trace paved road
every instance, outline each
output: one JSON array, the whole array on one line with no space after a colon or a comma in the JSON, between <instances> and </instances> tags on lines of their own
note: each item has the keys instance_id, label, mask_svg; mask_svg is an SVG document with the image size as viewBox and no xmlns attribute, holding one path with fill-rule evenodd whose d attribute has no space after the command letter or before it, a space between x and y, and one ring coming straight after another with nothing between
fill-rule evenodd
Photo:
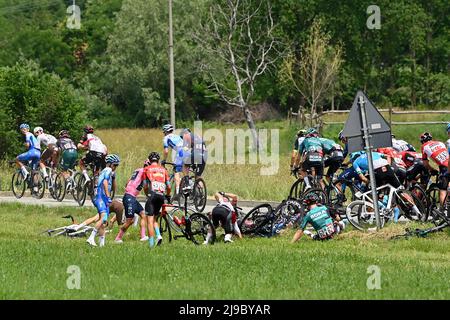
<instances>
[{"instance_id":1,"label":"paved road","mask_svg":"<svg viewBox=\"0 0 450 320\"><path fill-rule=\"evenodd\" d=\"M0 203L19 203L29 205L41 205L49 207L61 206L78 207L78 204L72 199L66 199L61 202L56 201L46 195L41 199L36 199L32 197L26 195L20 199L15 198L14 196L4 193L0 195ZM263 202L247 201L243 201L238 204L242 207L244 212L248 212L251 208ZM208 199L204 212L210 212L214 206L216 202L214 200ZM93 207L92 201L86 200L84 207ZM142 197L138 197L139 200L142 205L144 205L146 200ZM116 199L121 199L123 196L117 196ZM274 206L277 203L270 203Z\"/></svg>"}]
</instances>

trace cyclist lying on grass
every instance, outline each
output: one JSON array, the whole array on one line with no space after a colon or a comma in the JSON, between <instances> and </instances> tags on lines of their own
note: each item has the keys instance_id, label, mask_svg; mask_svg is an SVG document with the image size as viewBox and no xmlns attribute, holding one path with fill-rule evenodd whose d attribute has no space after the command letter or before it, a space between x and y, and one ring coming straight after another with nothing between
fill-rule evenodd
<instances>
[{"instance_id":1,"label":"cyclist lying on grass","mask_svg":"<svg viewBox=\"0 0 450 320\"><path fill-rule=\"evenodd\" d=\"M326 206L318 205L319 197L315 193L307 194L303 201L307 208L307 214L301 219L299 219L300 229L295 233L291 243L295 243L297 241L305 234L310 235L313 240L328 240L333 238L333 236L338 234L345 228L345 224L341 221L333 221ZM311 224L317 233L313 235L311 232L304 230L309 222Z\"/></svg>"},{"instance_id":2,"label":"cyclist lying on grass","mask_svg":"<svg viewBox=\"0 0 450 320\"><path fill-rule=\"evenodd\" d=\"M237 222L237 218L235 206L237 206L238 196L234 194L230 193L220 192L215 193L215 198L218 203L213 209L211 213L210 217L215 228L221 225L225 231L224 242L233 242L232 235L235 234L240 238L242 238L242 235L238 226ZM208 244L212 236L212 232L209 230L205 241L203 244Z\"/></svg>"}]
</instances>

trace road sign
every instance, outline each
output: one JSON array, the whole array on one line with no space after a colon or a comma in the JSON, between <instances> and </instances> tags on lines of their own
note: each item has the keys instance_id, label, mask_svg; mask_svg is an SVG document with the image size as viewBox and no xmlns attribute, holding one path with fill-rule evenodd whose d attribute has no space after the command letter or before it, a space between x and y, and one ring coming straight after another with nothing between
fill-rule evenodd
<instances>
[{"instance_id":1,"label":"road sign","mask_svg":"<svg viewBox=\"0 0 450 320\"><path fill-rule=\"evenodd\" d=\"M348 152L351 153L357 151L361 151L365 149L365 145L363 137L363 121L362 121L360 105L357 103L361 97L365 103L365 111L367 118L368 132L370 136L371 148L392 147L391 129L387 121L383 117L377 109L362 91L358 91L343 130L343 136L347 137L348 141Z\"/></svg>"}]
</instances>

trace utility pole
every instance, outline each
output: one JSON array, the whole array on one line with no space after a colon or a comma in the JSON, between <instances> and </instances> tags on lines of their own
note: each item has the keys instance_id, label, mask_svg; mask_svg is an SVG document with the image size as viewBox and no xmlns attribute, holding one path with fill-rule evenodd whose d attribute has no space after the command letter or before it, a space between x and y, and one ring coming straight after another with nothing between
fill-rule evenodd
<instances>
[{"instance_id":1,"label":"utility pole","mask_svg":"<svg viewBox=\"0 0 450 320\"><path fill-rule=\"evenodd\" d=\"M173 45L173 32L172 9L172 0L168 0L169 4L169 52L170 76L169 74L170 82L170 119L171 123L175 129L175 96L174 73L174 68Z\"/></svg>"},{"instance_id":2,"label":"utility pole","mask_svg":"<svg viewBox=\"0 0 450 320\"><path fill-rule=\"evenodd\" d=\"M378 198L376 188L377 188L375 178L372 153L371 148L370 135L367 120L364 97L359 95L358 100L358 104L360 108L360 112L362 125L363 137L365 146L365 150L367 155L369 169L370 183L372 192L373 204L376 218L377 230L380 230L381 226L378 204Z\"/></svg>"}]
</instances>

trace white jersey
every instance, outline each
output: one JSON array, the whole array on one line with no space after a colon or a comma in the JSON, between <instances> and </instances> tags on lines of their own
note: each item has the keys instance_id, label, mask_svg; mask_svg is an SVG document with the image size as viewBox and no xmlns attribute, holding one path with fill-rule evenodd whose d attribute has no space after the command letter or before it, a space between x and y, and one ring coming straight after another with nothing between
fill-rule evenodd
<instances>
[{"instance_id":1,"label":"white jersey","mask_svg":"<svg viewBox=\"0 0 450 320\"><path fill-rule=\"evenodd\" d=\"M229 202L227 198L223 198L223 199L221 202L220 200L218 205L228 208L231 212L234 212L235 210L233 206L230 201Z\"/></svg>"},{"instance_id":2,"label":"white jersey","mask_svg":"<svg viewBox=\"0 0 450 320\"><path fill-rule=\"evenodd\" d=\"M392 146L397 152L401 152L406 151L410 148L410 146L406 141L402 140L398 140L394 138L392 138Z\"/></svg>"},{"instance_id":3,"label":"white jersey","mask_svg":"<svg viewBox=\"0 0 450 320\"><path fill-rule=\"evenodd\" d=\"M57 141L57 139L53 136L49 134L43 133L37 137L38 144L37 148L41 150L42 148L42 146L47 147L48 147L49 144L53 144L56 145Z\"/></svg>"},{"instance_id":4,"label":"white jersey","mask_svg":"<svg viewBox=\"0 0 450 320\"><path fill-rule=\"evenodd\" d=\"M86 139L83 143L83 145L88 146L90 152L91 151L98 152L103 154L105 155L107 154L107 150L106 146L102 143L101 139L93 134L88 134L86 135Z\"/></svg>"}]
</instances>

